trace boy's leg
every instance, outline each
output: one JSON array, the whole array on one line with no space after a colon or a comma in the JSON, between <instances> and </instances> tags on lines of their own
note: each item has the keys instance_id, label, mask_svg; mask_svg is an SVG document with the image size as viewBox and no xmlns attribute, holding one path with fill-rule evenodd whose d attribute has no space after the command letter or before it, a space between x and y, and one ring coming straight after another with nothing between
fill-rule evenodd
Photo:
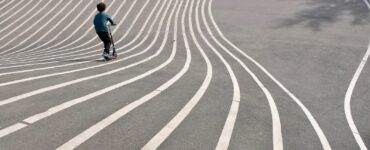
<instances>
[{"instance_id":1,"label":"boy's leg","mask_svg":"<svg viewBox=\"0 0 370 150\"><path fill-rule=\"evenodd\" d=\"M99 32L97 33L99 37L102 41L104 44L104 53L109 54L110 49L112 41L111 43L111 40L109 36L109 33L107 32Z\"/></svg>"}]
</instances>

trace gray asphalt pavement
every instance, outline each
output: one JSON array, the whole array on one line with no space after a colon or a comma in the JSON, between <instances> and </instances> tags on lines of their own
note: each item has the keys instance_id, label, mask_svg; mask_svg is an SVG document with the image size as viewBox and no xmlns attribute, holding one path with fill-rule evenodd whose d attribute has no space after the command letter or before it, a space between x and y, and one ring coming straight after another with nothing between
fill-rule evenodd
<instances>
[{"instance_id":1,"label":"gray asphalt pavement","mask_svg":"<svg viewBox=\"0 0 370 150\"><path fill-rule=\"evenodd\" d=\"M369 101L370 69L366 60L370 53L369 43L370 23L369 2L365 0L305 0L301 1L279 0L103 0L108 6L107 12L118 23L112 30L119 58L105 62L101 56L102 46L93 28L92 21L96 11L96 4L101 0L72 0L68 1L54 0L0 0L0 150L57 149L169 149L233 149L237 150L254 149L259 150L272 149L276 150L285 149L366 150L370 145L370 105Z\"/></svg>"}]
</instances>

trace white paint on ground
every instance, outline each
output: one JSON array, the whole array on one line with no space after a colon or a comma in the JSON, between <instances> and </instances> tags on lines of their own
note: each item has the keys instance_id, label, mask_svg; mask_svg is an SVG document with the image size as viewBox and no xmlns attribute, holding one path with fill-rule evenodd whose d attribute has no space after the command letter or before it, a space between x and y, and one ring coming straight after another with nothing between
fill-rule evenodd
<instances>
[{"instance_id":1,"label":"white paint on ground","mask_svg":"<svg viewBox=\"0 0 370 150\"><path fill-rule=\"evenodd\" d=\"M281 124L278 110L274 100L270 92L269 91L263 84L255 74L237 57L232 53L222 44L219 41L214 35L210 28L205 15L205 8L206 0L203 0L202 7L202 18L203 22L205 25L208 32L213 40L227 53L234 59L244 68L257 84L264 93L268 101L270 108L272 119L273 142L273 146L274 150L282 150L283 148L283 139L281 129Z\"/></svg>"},{"instance_id":2,"label":"white paint on ground","mask_svg":"<svg viewBox=\"0 0 370 150\"><path fill-rule=\"evenodd\" d=\"M349 126L356 141L361 150L367 150L367 148L361 137L361 136L356 126L352 116L351 109L351 99L353 91L356 85L357 81L360 76L363 69L367 61L370 54L370 43L368 47L368 48L357 69L350 83L345 95L344 104L345 115Z\"/></svg>"},{"instance_id":3,"label":"white paint on ground","mask_svg":"<svg viewBox=\"0 0 370 150\"><path fill-rule=\"evenodd\" d=\"M292 98L294 102L296 102L299 107L300 107L307 117L314 129L319 138L322 145L323 149L327 150L331 150L331 146L321 128L318 123L310 112L300 100L291 92L279 81L270 73L259 63L251 57L248 55L234 44L227 39L221 31L214 19L212 11L212 1L214 0L210 0L208 6L208 12L212 23L220 37L227 43L237 51L252 62L259 68L281 88L284 92L288 94L288 96Z\"/></svg>"}]
</instances>

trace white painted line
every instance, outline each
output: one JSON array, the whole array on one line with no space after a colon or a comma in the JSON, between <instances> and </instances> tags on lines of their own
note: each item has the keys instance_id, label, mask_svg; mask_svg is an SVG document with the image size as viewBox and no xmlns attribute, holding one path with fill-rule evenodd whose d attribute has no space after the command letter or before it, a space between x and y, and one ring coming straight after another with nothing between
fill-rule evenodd
<instances>
[{"instance_id":1,"label":"white painted line","mask_svg":"<svg viewBox=\"0 0 370 150\"><path fill-rule=\"evenodd\" d=\"M143 33L146 26L149 22L149 18L151 18L155 10L153 8L148 18L142 27L139 32L134 39L127 44L120 48L121 49L123 49L132 44L138 39L139 39L140 35ZM124 39L128 34L131 30L133 26L137 21L139 17L148 3L146 3L142 8L138 14L135 18L133 22L133 24L131 24L129 29L128 30L125 34L120 40L116 41L116 45ZM146 35L143 39L140 39L140 42L137 46L143 43L144 43L149 36L149 34L152 30L154 26L154 25L153 21L152 23L149 30ZM72 51L72 53L81 51L98 46L100 44L96 44L96 45L90 47L75 51ZM89 53L95 53L93 52L98 51L100 50L96 50L94 51L90 51L86 53L75 55L73 56L84 55L85 55ZM97 56L101 54L95 54L97 55L92 55L81 57L76 58L74 59L88 58L86 57ZM50 60L58 58L65 58L63 57L56 57L51 58L42 60L38 60L41 61ZM78 47L83 46L88 43L92 41L91 40L87 42L86 42ZM123 53L122 54L130 52L132 50L127 50ZM155 8L157 7L160 1L158 1L155 6ZM123 22L123 20L121 20L121 21L118 25L122 24ZM158 15L158 13L156 16L157 19ZM116 30L112 31L115 32ZM133 47L132 49L134 49ZM60 50L59 52L61 52ZM16 64L18 64L17 62Z\"/></svg>"},{"instance_id":2,"label":"white painted line","mask_svg":"<svg viewBox=\"0 0 370 150\"><path fill-rule=\"evenodd\" d=\"M23 6L16 11L14 12L12 12L12 14L7 16L6 18L2 19L1 18L0 25L6 21L7 21L17 14L25 8L30 4L32 4L30 3L34 1L33 0L29 0L28 3L24 4L23 5ZM42 2L43 1L40 1L35 4L33 4L30 6L34 5L33 6L30 10L32 10ZM29 13L29 10L28 12L23 14L22 16L16 18L18 18L18 19L23 17Z\"/></svg>"},{"instance_id":3,"label":"white painted line","mask_svg":"<svg viewBox=\"0 0 370 150\"><path fill-rule=\"evenodd\" d=\"M366 5L368 8L369 10L370 8L370 4L368 0L363 0Z\"/></svg>"},{"instance_id":4,"label":"white painted line","mask_svg":"<svg viewBox=\"0 0 370 150\"><path fill-rule=\"evenodd\" d=\"M363 69L366 64L367 61L370 54L370 43L368 47L368 48L359 65L350 83L345 95L344 104L345 115L349 126L356 141L361 150L367 150L367 148L361 137L361 136L356 126L352 116L351 109L351 99L353 91L356 85L357 81L360 76Z\"/></svg>"},{"instance_id":5,"label":"white painted line","mask_svg":"<svg viewBox=\"0 0 370 150\"><path fill-rule=\"evenodd\" d=\"M274 77L260 64L258 62L248 55L246 53L236 46L226 38L219 28L214 19L211 8L212 8L212 1L214 0L210 0L208 6L208 12L213 25L221 38L227 43L244 56L252 62L259 68L277 84L280 88L292 98L303 111L312 125L315 131L319 138L323 148L326 150L331 150L331 147L325 135L320 127L318 123L310 112L299 99Z\"/></svg>"},{"instance_id":6,"label":"white painted line","mask_svg":"<svg viewBox=\"0 0 370 150\"><path fill-rule=\"evenodd\" d=\"M1 7L0 9L3 9L5 8L11 4L13 4L14 1L17 1L15 0L11 0L11 1ZM2 11L4 10L0 10ZM7 1L8 1L9 0L7 0ZM13 5L13 6L14 6L15 5ZM9 10L9 9L8 8L8 10Z\"/></svg>"},{"instance_id":7,"label":"white painted line","mask_svg":"<svg viewBox=\"0 0 370 150\"><path fill-rule=\"evenodd\" d=\"M108 75L127 69L135 66L150 60L155 57L159 55L163 49L161 47L155 54L147 58L140 61L127 66L123 67L103 73L82 78L77 79L59 84L43 88L26 93L0 101L0 106L1 106L14 102L21 100L25 98L29 97L49 91L63 87L77 83L88 80L103 76ZM139 55L147 51L153 46L155 42L158 38L160 31L162 25L165 17L165 15L163 15L160 21L157 32L155 36L155 38L145 50L141 52L131 56L132 57ZM4 85L2 86L18 83L23 82L26 80L34 80L30 78L28 79L22 79L18 81L13 81L1 84ZM116 63L125 59L129 59L131 57L127 57L125 58L120 60L114 61L112 61L108 63L90 67L87 68L93 68L98 66L102 66L114 63ZM164 6L163 4L158 12L161 12ZM157 18L157 17L161 13L158 13L154 22L156 22ZM36 78L40 78L40 76L38 77L33 77ZM57 73L55 74L59 74L61 73ZM48 75L43 75L46 76Z\"/></svg>"},{"instance_id":8,"label":"white painted line","mask_svg":"<svg viewBox=\"0 0 370 150\"><path fill-rule=\"evenodd\" d=\"M62 4L62 1L60 1L56 4L51 8L50 8L48 12L44 13L42 17L35 21L32 25L28 26L28 28L23 30L23 32L18 35L18 36L22 35L32 28L33 27L39 23L52 12L61 4ZM47 5L43 5L45 6L41 8L35 13L26 20L24 21L11 31L15 31L22 27L32 19L35 17L45 9ZM65 4L63 8L58 11L48 22L44 24L44 26L48 24L54 19L61 13L62 13L65 8L68 8L69 4L74 1L70 1L66 4ZM13 32L9 32L9 33L1 37L0 40L2 40L11 34ZM1 54L5 53L7 51L4 51L0 53ZM73 12L75 8L74 8L69 12ZM81 1L77 4L74 5L78 5L83 1ZM7 27L2 30L4 30L9 27L12 27L10 26ZM12 39L12 40L16 39L16 37ZM9 42L10 44L10 41Z\"/></svg>"},{"instance_id":9,"label":"white painted line","mask_svg":"<svg viewBox=\"0 0 370 150\"><path fill-rule=\"evenodd\" d=\"M205 15L205 8L206 0L203 0L202 7L202 19L205 26L209 34L213 40L214 41L227 53L234 59L244 68L257 84L264 93L268 101L270 108L272 119L273 142L273 146L274 150L282 150L283 148L283 141L281 129L281 124L278 110L274 100L270 92L269 91L263 84L255 74L237 57L232 53L222 44L219 41L214 35L210 28Z\"/></svg>"},{"instance_id":10,"label":"white painted line","mask_svg":"<svg viewBox=\"0 0 370 150\"><path fill-rule=\"evenodd\" d=\"M38 33L43 30L43 28L47 26L50 22L54 21L54 18L58 15L54 15L52 19L50 19L40 27L34 32L26 38L24 39L16 45L11 48L6 50L7 51L0 52L0 54L4 54L5 53L13 50L17 47L23 44L33 37ZM65 30L71 26L73 22L74 22L81 16L83 12L85 12L89 5L90 5L95 1L90 1L89 3L85 5L85 6L78 14L74 16L73 20L61 30L58 34L64 33ZM14 41L23 35L31 29L37 25L37 23L34 23L34 24L30 26L26 29L20 34L8 41L7 42L7 43L1 46L0 49L2 49L7 46ZM57 27L62 21L70 15L73 11L68 11L68 13L64 15L63 19L60 19L57 24L53 25L53 29ZM80 1L78 4L73 6L72 10L76 9L83 1ZM0 40L2 40L6 38L9 34L6 35L1 37ZM44 15L40 20L46 19L44 18L47 17L47 15ZM53 30L49 30L47 33L51 32ZM19 27L21 27L20 25Z\"/></svg>"},{"instance_id":11,"label":"white painted line","mask_svg":"<svg viewBox=\"0 0 370 150\"><path fill-rule=\"evenodd\" d=\"M208 40L203 33L203 32L200 26L199 19L199 14L197 10L196 12L196 16L195 17L197 30L203 40L219 58L225 66L231 79L233 86L233 98L231 99L232 103L231 107L230 109L221 134L217 145L215 148L219 150L224 149L226 150L228 148L231 137L237 116L238 113L239 103L240 102L236 103L233 101L240 101L240 89L239 84L232 68L230 65L224 58L217 50ZM189 23L190 29L193 35L192 23L192 20L190 18ZM199 8L200 1L198 1L197 4L196 10ZM194 1L192 0L191 9L193 6ZM190 11L190 16L192 16L192 11Z\"/></svg>"},{"instance_id":12,"label":"white painted line","mask_svg":"<svg viewBox=\"0 0 370 150\"><path fill-rule=\"evenodd\" d=\"M197 91L196 93L186 105L181 109L179 113L166 124L148 143L143 146L142 150L144 150L157 149L169 136L188 115L195 106L197 104L204 94L208 87L212 78L212 65L206 54L204 52L197 40L193 38L196 46L200 51L202 56L205 61L207 65L207 71L206 76L201 86ZM189 1L190 0L187 0L185 8L184 12L183 10L181 25L182 23L182 33L186 49L189 54L187 55L191 56L188 41L186 34L185 21L185 15L188 7Z\"/></svg>"},{"instance_id":13,"label":"white painted line","mask_svg":"<svg viewBox=\"0 0 370 150\"><path fill-rule=\"evenodd\" d=\"M127 80L109 87L103 89L89 94L84 96L64 103L49 109L45 112L32 116L24 120L23 121L31 124L45 118L70 107L79 103L81 103L95 97L123 86L136 81L150 75L151 74L163 68L169 64L173 60L176 53L175 49L174 49L171 54L171 55L166 62L155 68L151 70L147 71L147 72L129 80ZM172 17L168 19L166 31L164 39L159 49L160 52L164 47L167 41L169 31L170 21ZM161 8L162 9L165 4L166 4L168 5L162 17L161 22L163 22L163 20L166 15L170 5L170 3L167 4L166 2L168 0L165 0ZM0 133L5 131L5 129L1 130L0 129ZM13 133L17 130L12 130ZM158 92L158 94L161 92L155 91L153 92ZM160 13L162 11L160 10L159 10ZM160 24L159 29L161 26Z\"/></svg>"},{"instance_id":14,"label":"white painted line","mask_svg":"<svg viewBox=\"0 0 370 150\"><path fill-rule=\"evenodd\" d=\"M73 149L77 147L96 134L128 113L139 106L153 98L161 93L161 91L166 89L181 77L186 71L186 66L189 66L190 62L190 58L187 54L187 64L183 68L177 75L167 82L155 90L146 95L138 100L135 101L115 112L106 118L99 122L95 124L89 128L73 138L56 149L64 150L69 149ZM167 63L171 62L174 58L177 50L177 45L176 41L177 37L177 31L175 30L174 33L174 37L175 41L173 45L173 47L171 55L171 60ZM169 23L171 19L175 9L177 6L178 0L176 0L175 5L170 14L170 16L168 22ZM176 14L176 18L175 19L177 23L177 21L178 15L182 1L181 2L181 3ZM166 30L167 31L165 35L167 39L169 26L170 24L168 24ZM178 28L177 27L176 22L175 25L175 29ZM186 53L189 54L189 51Z\"/></svg>"},{"instance_id":15,"label":"white painted line","mask_svg":"<svg viewBox=\"0 0 370 150\"><path fill-rule=\"evenodd\" d=\"M61 72L43 75L31 77L26 78L12 81L9 81L4 83L0 83L0 87L24 82L49 77L66 74L73 73L80 71L91 69L104 66L111 64L117 63L140 55L144 53L149 50L149 48L155 44L155 40L154 42L153 40L149 47L145 49L145 50L135 54L125 57L122 59L103 64L87 67L79 69L72 70ZM153 21L149 31L146 36L147 38L149 35L149 34L152 30L156 21L158 18L160 13L158 13ZM49 67L34 69L28 70L16 71L16 73L26 71L32 71L42 69L48 69L57 67L61 67L59 66L51 66L53 67ZM146 39L145 37L142 42L130 49L125 51L126 52L118 53L121 54L126 53L131 51L133 50L143 43ZM155 38L156 40L158 37L160 32L159 31L160 28L158 27ZM88 62L83 62L73 63L72 65L80 64L89 62L91 61L86 61ZM72 64L68 64L66 65L60 65L63 66L69 66ZM158 2L155 7L155 8L158 6L159 2L158 0ZM153 8L153 11L150 13L153 14L154 10ZM160 24L162 24L163 20L163 18L161 22ZM123 49L121 48L117 49L119 50ZM1 105L1 100L0 102L0 107ZM8 73L3 73L6 74L10 74ZM146 19L149 20L150 18ZM146 1L149 2L149 1L150 0ZM85 57L80 57L83 58Z\"/></svg>"},{"instance_id":16,"label":"white painted line","mask_svg":"<svg viewBox=\"0 0 370 150\"><path fill-rule=\"evenodd\" d=\"M33 50L37 50L38 55L35 57L23 57L19 58L22 60L14 60L17 62L29 62L29 60L35 60L33 59L41 60L46 57L50 59L51 55L53 59L57 56L71 54L76 53L83 50L87 50L85 49L78 50L76 51L72 51L73 48L63 49L65 50L59 50L66 46L74 43L78 41L84 37L89 33L91 33L93 26L90 25L89 29L81 36L76 41L75 39L73 43L67 44L60 48L55 49L48 51L43 51L43 50L51 48L61 44L69 39L74 35L86 24L91 21L90 19L86 19L82 24L71 33L63 40L57 43L52 46L42 49L38 49L48 44L57 39L58 36L54 36L53 39L48 40L48 42L44 42L44 43L29 50L23 51L24 52L28 52ZM120 27L122 23L126 20L127 17L130 13L135 5L137 1L138 0L135 0L127 11L125 11L125 14L122 20L118 23L117 27ZM38 42L39 42L49 34L44 34L43 36L38 39L38 40L27 46L23 48L13 52L9 53L9 55L14 54L20 51L27 49L27 48L32 46ZM126 2L128 0L124 0L116 10L116 11L112 16L112 18L115 18L122 8ZM87 18L91 18L95 13L91 13ZM97 38L96 34L92 39L96 39ZM60 52L65 52L63 51L70 51L67 53L62 53ZM52 55L55 53L60 53L62 54ZM106 11L108 11L110 7L108 7ZM100 43L95 45L96 46L100 45ZM84 44L80 43L82 44L78 47L82 46ZM111 33L114 34L114 31ZM43 53L44 54L39 54L39 53ZM89 42L85 42L85 44L87 43ZM13 59L15 58L11 58L9 59ZM114 3L111 4L114 5Z\"/></svg>"},{"instance_id":17,"label":"white painted line","mask_svg":"<svg viewBox=\"0 0 370 150\"><path fill-rule=\"evenodd\" d=\"M8 13L15 11L12 9L14 9L24 2L26 0L21 0L19 1L18 2L18 3L14 5L12 5L12 7L8 9L7 10L7 11L1 13L0 18L4 16L9 16ZM7 4L8 5L11 3Z\"/></svg>"},{"instance_id":18,"label":"white painted line","mask_svg":"<svg viewBox=\"0 0 370 150\"><path fill-rule=\"evenodd\" d=\"M1 138L10 134L23 128L27 126L26 124L22 123L17 123L13 125L6 128L0 130L0 138Z\"/></svg>"},{"instance_id":19,"label":"white painted line","mask_svg":"<svg viewBox=\"0 0 370 150\"><path fill-rule=\"evenodd\" d=\"M120 40L115 43L117 44L126 37L131 30L133 26L137 21L139 17L142 13L144 9L147 5L149 1L147 1L141 9L137 16L136 15L135 19L126 33ZM139 33L135 35L137 36L137 38L142 34L147 24L155 11L155 10L159 4L160 1L157 1L149 16L142 27ZM0 67L0 69L7 69L11 68L18 67L30 66L34 64L37 65L44 64L48 64L58 62L60 61L52 61L50 62L45 62L29 64L19 65L3 67ZM137 47L138 46L144 42L149 36L149 34L152 30L154 26L155 21L153 21L151 26L144 39L142 39L140 44L137 44ZM81 57L71 59L73 60L76 59L88 58L94 56L100 56L100 54L97 54L93 55ZM124 54L129 52L135 48L131 48L131 49L119 54ZM53 58L41 60L39 61L43 61L57 59L53 57ZM120 50L128 46L131 42L130 43L125 45L125 46L118 49L119 50ZM124 20L121 20L118 26L123 23ZM158 18L158 13L155 18ZM65 58L63 57L56 57L59 58ZM17 64L19 63L15 63L13 64ZM80 54L83 55L85 54ZM95 46L97 46L96 44ZM84 48L83 50L85 50ZM97 49L96 51L98 51Z\"/></svg>"},{"instance_id":20,"label":"white painted line","mask_svg":"<svg viewBox=\"0 0 370 150\"><path fill-rule=\"evenodd\" d=\"M62 40L62 41L55 44L54 45L60 44L69 39L74 35L86 24L91 22L91 19L95 13L93 12L87 17L84 22L80 24L80 26L76 28L73 32L69 34L70 35ZM33 46L44 39L51 31L55 30L58 25L56 25L51 29L47 33L40 37L36 41L31 44L27 45L27 46L12 52L6 55L11 55L24 50L28 48ZM46 42L41 42L43 43L29 50L27 50L28 52L33 50L37 50L39 52L44 49L38 49L54 41L62 34L64 30L68 29L69 26L67 25L66 27L51 39L47 39L49 40ZM123 2L119 1L121 2L119 7L117 8L115 13L112 16L112 18L116 18L115 17L122 8L127 1L128 0L123 0ZM135 0L128 11L124 12L126 13L124 19L122 20L126 20L125 19L130 12L133 6L136 4L137 0ZM46 55L52 55L52 53L47 52L43 52L45 56ZM113 1L112 0L111 5L115 5L114 3L117 1ZM90 24L90 26L89 30L91 34L91 29L93 28ZM105 10L107 11L112 7L109 7ZM79 37L82 38L83 38L83 36ZM40 58L40 55L37 56ZM61 22L63 19L59 21ZM77 19L78 17L74 18ZM69 23L72 24L73 22Z\"/></svg>"}]
</instances>

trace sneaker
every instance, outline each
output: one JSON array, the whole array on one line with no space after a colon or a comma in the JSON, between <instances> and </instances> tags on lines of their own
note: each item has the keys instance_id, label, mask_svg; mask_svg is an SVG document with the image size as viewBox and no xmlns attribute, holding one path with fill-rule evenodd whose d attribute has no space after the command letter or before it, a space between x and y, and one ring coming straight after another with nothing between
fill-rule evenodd
<instances>
[{"instance_id":1,"label":"sneaker","mask_svg":"<svg viewBox=\"0 0 370 150\"><path fill-rule=\"evenodd\" d=\"M109 54L107 53L103 53L102 56L106 61L110 60L111 58Z\"/></svg>"}]
</instances>

